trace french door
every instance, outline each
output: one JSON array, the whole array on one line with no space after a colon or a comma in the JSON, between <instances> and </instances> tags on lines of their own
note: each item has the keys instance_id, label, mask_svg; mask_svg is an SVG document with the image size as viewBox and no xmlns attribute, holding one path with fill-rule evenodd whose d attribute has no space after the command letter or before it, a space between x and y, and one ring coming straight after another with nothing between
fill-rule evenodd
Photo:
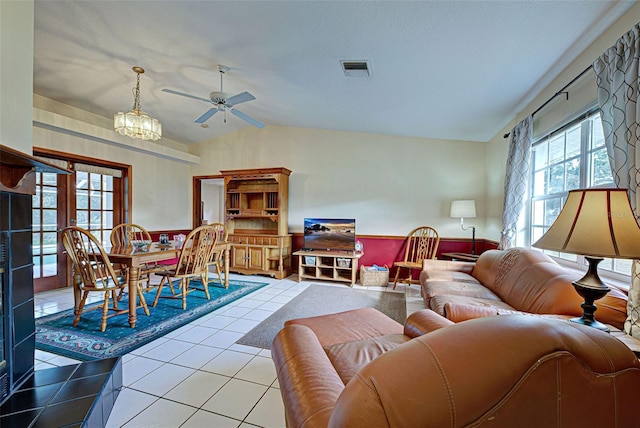
<instances>
[{"instance_id":1,"label":"french door","mask_svg":"<svg viewBox=\"0 0 640 428\"><path fill-rule=\"evenodd\" d=\"M60 231L67 226L77 226L88 230L105 246L110 245L110 236L113 226L129 220L130 198L123 195L131 195L130 182L130 166L56 153L55 163L74 172L68 175L61 175L46 173L38 173L36 180L36 193L33 197L32 207L34 292L39 292L67 286L71 284L71 270L60 237ZM51 152L47 151L43 156L49 156ZM38 155L43 155L37 151L33 151Z\"/></svg>"},{"instance_id":2,"label":"french door","mask_svg":"<svg viewBox=\"0 0 640 428\"><path fill-rule=\"evenodd\" d=\"M33 266L34 288L36 292L56 288L63 287L66 279L66 259L58 232L67 222L67 177L53 173L36 173L36 193L32 198L32 244Z\"/></svg>"}]
</instances>

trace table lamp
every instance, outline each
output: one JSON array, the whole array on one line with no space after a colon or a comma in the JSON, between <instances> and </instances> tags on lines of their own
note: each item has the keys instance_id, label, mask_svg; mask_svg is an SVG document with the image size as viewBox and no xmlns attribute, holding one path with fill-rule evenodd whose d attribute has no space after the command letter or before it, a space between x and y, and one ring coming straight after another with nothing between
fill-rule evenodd
<instances>
[{"instance_id":1,"label":"table lamp","mask_svg":"<svg viewBox=\"0 0 640 428\"><path fill-rule=\"evenodd\" d=\"M472 254L475 255L475 226L472 226L465 228L464 223L464 218L476 218L476 213L475 200L454 200L451 204L450 217L455 218L460 218L461 229L467 231L470 227L472 230Z\"/></svg>"},{"instance_id":2,"label":"table lamp","mask_svg":"<svg viewBox=\"0 0 640 428\"><path fill-rule=\"evenodd\" d=\"M640 230L630 204L626 189L611 189L583 189L570 191L567 199L559 215L545 234L531 246L538 248L574 254L584 255L588 263L588 269L584 277L572 283L579 295L584 298L582 317L569 320L605 331L609 331L607 326L595 320L594 313L598 307L593 302L605 296L611 289L601 281L597 271L597 265L605 258L640 259Z\"/></svg>"}]
</instances>

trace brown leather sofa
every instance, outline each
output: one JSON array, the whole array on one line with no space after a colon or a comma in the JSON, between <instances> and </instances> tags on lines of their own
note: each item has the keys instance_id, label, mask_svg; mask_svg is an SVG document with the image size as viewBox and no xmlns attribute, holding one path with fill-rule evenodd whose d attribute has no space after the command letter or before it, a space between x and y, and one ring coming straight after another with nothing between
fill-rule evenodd
<instances>
[{"instance_id":1,"label":"brown leather sofa","mask_svg":"<svg viewBox=\"0 0 640 428\"><path fill-rule=\"evenodd\" d=\"M508 250L491 250L481 254L476 263L439 260L424 260L420 280L425 307L453 321L458 322L478 317L519 313L541 314L562 318L582 316L581 304L585 300L578 295L571 282L579 279L582 275L567 270L543 253L535 250L520 248L513 248ZM622 329L626 317L627 295L621 290L613 288L605 297L596 301L597 310L595 314L596 319L606 324Z\"/></svg>"},{"instance_id":2,"label":"brown leather sofa","mask_svg":"<svg viewBox=\"0 0 640 428\"><path fill-rule=\"evenodd\" d=\"M601 331L562 320L521 315L480 318L456 324L426 309L412 314L404 327L373 309L362 309L330 315L289 321L275 338L272 349L288 427L448 427L473 426L511 427L571 427L575 426L622 427L640 426L635 396L640 387L640 363L634 354L620 341Z\"/></svg>"}]
</instances>

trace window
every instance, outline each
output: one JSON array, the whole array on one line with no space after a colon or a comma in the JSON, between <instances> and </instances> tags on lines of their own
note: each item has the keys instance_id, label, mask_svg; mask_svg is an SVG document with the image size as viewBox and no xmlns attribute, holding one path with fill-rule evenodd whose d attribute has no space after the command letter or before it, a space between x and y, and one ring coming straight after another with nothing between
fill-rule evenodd
<instances>
[{"instance_id":1,"label":"window","mask_svg":"<svg viewBox=\"0 0 640 428\"><path fill-rule=\"evenodd\" d=\"M592 111L535 142L532 147L532 160L531 200L528 216L529 245L535 242L547 231L561 211L570 190L582 188L603 187L610 187L614 185L605 144L600 115L597 111ZM606 259L598 266L602 270L607 270L630 276L631 261ZM583 257L572 254L544 251L549 255L580 266L585 264Z\"/></svg>"}]
</instances>

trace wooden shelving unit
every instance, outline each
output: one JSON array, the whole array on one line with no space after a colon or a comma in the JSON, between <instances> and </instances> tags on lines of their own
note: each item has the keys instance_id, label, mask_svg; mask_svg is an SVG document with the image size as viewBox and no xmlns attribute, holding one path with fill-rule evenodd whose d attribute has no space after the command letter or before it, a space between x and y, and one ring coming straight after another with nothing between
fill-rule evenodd
<instances>
[{"instance_id":1,"label":"wooden shelving unit","mask_svg":"<svg viewBox=\"0 0 640 428\"><path fill-rule=\"evenodd\" d=\"M351 286L355 285L358 268L358 261L362 254L356 254L344 252L318 251L315 250L311 251L298 251L292 254L298 256L298 282L305 278L341 282L348 282Z\"/></svg>"},{"instance_id":2,"label":"wooden shelving unit","mask_svg":"<svg viewBox=\"0 0 640 428\"><path fill-rule=\"evenodd\" d=\"M225 182L225 224L228 230L231 244L230 271L248 274L265 274L281 279L291 274L291 260L292 236L288 232L288 184L291 171L285 168L267 168L265 169L253 169L221 171Z\"/></svg>"}]
</instances>

